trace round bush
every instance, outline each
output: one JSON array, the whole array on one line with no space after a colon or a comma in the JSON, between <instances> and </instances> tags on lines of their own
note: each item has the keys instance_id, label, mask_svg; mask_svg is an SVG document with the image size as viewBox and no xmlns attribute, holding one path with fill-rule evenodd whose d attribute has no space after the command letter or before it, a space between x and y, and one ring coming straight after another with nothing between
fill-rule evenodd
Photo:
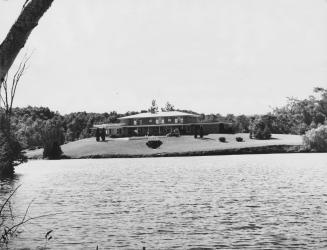
<instances>
[{"instance_id":1,"label":"round bush","mask_svg":"<svg viewBox=\"0 0 327 250\"><path fill-rule=\"evenodd\" d=\"M162 141L158 140L150 140L145 144L150 148L155 149L160 147L162 145Z\"/></svg>"},{"instance_id":2,"label":"round bush","mask_svg":"<svg viewBox=\"0 0 327 250\"><path fill-rule=\"evenodd\" d=\"M236 141L239 142L243 142L243 138L241 137L236 137Z\"/></svg>"},{"instance_id":3,"label":"round bush","mask_svg":"<svg viewBox=\"0 0 327 250\"><path fill-rule=\"evenodd\" d=\"M327 125L322 125L318 127L319 128L308 130L304 136L303 135L303 140L304 144L308 149L313 150L320 152L327 152Z\"/></svg>"},{"instance_id":4,"label":"round bush","mask_svg":"<svg viewBox=\"0 0 327 250\"><path fill-rule=\"evenodd\" d=\"M222 142L226 142L226 138L224 137L219 137L219 141Z\"/></svg>"}]
</instances>

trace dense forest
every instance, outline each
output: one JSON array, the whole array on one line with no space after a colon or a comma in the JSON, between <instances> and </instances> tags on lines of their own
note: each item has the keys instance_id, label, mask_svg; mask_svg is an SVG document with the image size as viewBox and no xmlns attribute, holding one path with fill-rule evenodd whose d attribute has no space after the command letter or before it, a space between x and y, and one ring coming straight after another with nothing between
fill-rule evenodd
<instances>
[{"instance_id":1,"label":"dense forest","mask_svg":"<svg viewBox=\"0 0 327 250\"><path fill-rule=\"evenodd\" d=\"M12 126L19 141L24 149L31 148L42 147L44 144L44 138L48 127L55 126L61 131L62 137L62 142L68 142L90 137L89 129L95 124L119 122L118 118L120 117L158 109L155 103L147 110L129 112L121 114L114 111L107 113L94 113L80 112L63 115L53 111L46 107L35 107L17 108L13 109ZM297 134L303 134L311 128L315 128L320 124L326 123L327 113L327 89L321 88L315 88L313 94L307 98L302 100L290 98L284 106L276 108L267 114L252 116L227 114L226 116L218 114L201 114L201 120L205 122L225 121L234 123L234 132L249 132L251 125L261 123L265 124L266 128L272 133ZM164 111L176 110L173 105L167 103L165 108L161 108ZM180 110L180 111L197 113L189 110Z\"/></svg>"}]
</instances>

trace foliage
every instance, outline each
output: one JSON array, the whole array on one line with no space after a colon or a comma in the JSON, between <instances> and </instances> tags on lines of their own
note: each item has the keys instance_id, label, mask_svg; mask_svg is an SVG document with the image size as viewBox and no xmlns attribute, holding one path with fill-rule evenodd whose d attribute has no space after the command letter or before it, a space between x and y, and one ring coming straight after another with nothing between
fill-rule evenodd
<instances>
[{"instance_id":1,"label":"foliage","mask_svg":"<svg viewBox=\"0 0 327 250\"><path fill-rule=\"evenodd\" d=\"M45 126L41 132L41 134L43 145L44 150L43 153L43 158L54 159L58 159L62 156L62 151L60 146L64 143L64 135L62 127L59 120L50 120L48 121L47 121Z\"/></svg>"},{"instance_id":2,"label":"foliage","mask_svg":"<svg viewBox=\"0 0 327 250\"><path fill-rule=\"evenodd\" d=\"M157 113L159 111L158 107L156 103L156 102L155 98L154 100L152 100L151 106L148 111L151 113Z\"/></svg>"},{"instance_id":3,"label":"foliage","mask_svg":"<svg viewBox=\"0 0 327 250\"><path fill-rule=\"evenodd\" d=\"M99 113L77 112L64 115L61 115L57 112L52 111L48 108L44 107L33 107L29 106L24 108L14 108L12 113L11 126L23 149L33 149L43 147L41 131L43 131L46 125L47 121L54 119L59 121L63 130L65 142L73 141L93 136L90 130L95 124L112 123L117 123L119 122L118 118L124 116L137 114L139 112L131 111L121 114L114 111L107 113ZM196 114L195 112L187 110L180 110L178 111Z\"/></svg>"},{"instance_id":4,"label":"foliage","mask_svg":"<svg viewBox=\"0 0 327 250\"><path fill-rule=\"evenodd\" d=\"M41 131L45 128L47 121L54 119L60 121L65 137L65 141L67 142L85 138L92 136L89 129L92 128L94 124L119 122L118 118L127 115L137 112L129 112L125 114L117 114L117 112L113 111L109 113L91 113L83 112L71 113L63 116L56 112L50 111L49 108L41 107L29 107L23 108L17 108L13 109L11 124L12 128L21 144L23 148L33 149L43 146Z\"/></svg>"},{"instance_id":5,"label":"foliage","mask_svg":"<svg viewBox=\"0 0 327 250\"><path fill-rule=\"evenodd\" d=\"M239 142L243 142L243 138L241 137L236 137L236 141Z\"/></svg>"},{"instance_id":6,"label":"foliage","mask_svg":"<svg viewBox=\"0 0 327 250\"><path fill-rule=\"evenodd\" d=\"M149 140L146 144L147 146L153 149L159 148L162 144L162 141L158 140Z\"/></svg>"},{"instance_id":7,"label":"foliage","mask_svg":"<svg viewBox=\"0 0 327 250\"><path fill-rule=\"evenodd\" d=\"M234 126L234 132L239 133L248 133L249 131L250 122L250 118L248 116L242 115L240 115L235 117Z\"/></svg>"},{"instance_id":8,"label":"foliage","mask_svg":"<svg viewBox=\"0 0 327 250\"><path fill-rule=\"evenodd\" d=\"M26 161L26 158L22 152L22 149L15 135L12 133L8 119L5 115L0 113L0 175L10 175L14 173L14 167Z\"/></svg>"},{"instance_id":9,"label":"foliage","mask_svg":"<svg viewBox=\"0 0 327 250\"><path fill-rule=\"evenodd\" d=\"M79 112L62 115L45 107L28 107L24 108L16 108L12 109L11 127L14 132L23 149L28 148L33 149L43 146L41 132L44 128L48 120L55 119L59 120L62 127L66 142L74 141L92 136L90 129L94 124L113 123L119 122L118 117L136 114L139 112L131 111L121 114L114 111L107 113L95 113ZM307 131L313 128L317 128L319 124L323 124L326 119L327 111L327 90L322 88L317 88L313 91L315 95L303 100L298 100L290 97L287 104L282 107L276 108L265 116L269 118L269 125L265 132L288 134L303 134ZM252 117L241 115L236 116L232 114L225 115L217 114L201 114L202 122L232 122L234 132L249 132L251 120L259 116ZM199 114L194 111L175 109L175 110L193 114ZM157 106L155 102L152 110L157 110Z\"/></svg>"},{"instance_id":10,"label":"foliage","mask_svg":"<svg viewBox=\"0 0 327 250\"><path fill-rule=\"evenodd\" d=\"M164 112L175 111L175 108L171 103L167 102L164 108L162 108L160 109Z\"/></svg>"},{"instance_id":11,"label":"foliage","mask_svg":"<svg viewBox=\"0 0 327 250\"><path fill-rule=\"evenodd\" d=\"M204 122L225 122L232 123L233 125L232 132L237 133L244 133L249 132L250 117L245 115L242 115L236 116L232 114L228 114L225 116L222 115L218 113L216 114L210 113L212 114L201 114L201 120Z\"/></svg>"},{"instance_id":12,"label":"foliage","mask_svg":"<svg viewBox=\"0 0 327 250\"><path fill-rule=\"evenodd\" d=\"M219 141L222 142L226 142L226 138L224 137L219 137Z\"/></svg>"},{"instance_id":13,"label":"foliage","mask_svg":"<svg viewBox=\"0 0 327 250\"><path fill-rule=\"evenodd\" d=\"M282 107L274 109L271 115L274 117L271 128L274 133L299 134L303 134L307 131L318 126L319 124L323 124L327 119L327 89L319 88L319 87L314 89L314 93L317 96L309 96L307 99L301 100L293 98L288 98L288 101L286 105Z\"/></svg>"},{"instance_id":14,"label":"foliage","mask_svg":"<svg viewBox=\"0 0 327 250\"><path fill-rule=\"evenodd\" d=\"M327 152L327 125L320 125L318 128L307 131L305 135L303 136L303 140L304 144L308 149L313 150L320 152Z\"/></svg>"},{"instance_id":15,"label":"foliage","mask_svg":"<svg viewBox=\"0 0 327 250\"><path fill-rule=\"evenodd\" d=\"M0 82L0 175L12 175L14 172L14 167L27 160L22 152L21 146L13 129L11 125L14 99L16 94L17 87L20 80L24 73L25 67L26 69L26 64L29 58L24 57L23 61L20 63L18 68L10 80L7 73L5 76Z\"/></svg>"},{"instance_id":16,"label":"foliage","mask_svg":"<svg viewBox=\"0 0 327 250\"><path fill-rule=\"evenodd\" d=\"M250 138L261 139L270 139L271 137L271 128L270 130L271 122L271 117L269 116L258 116L254 118L253 118L250 124L250 129L249 127L250 133Z\"/></svg>"}]
</instances>

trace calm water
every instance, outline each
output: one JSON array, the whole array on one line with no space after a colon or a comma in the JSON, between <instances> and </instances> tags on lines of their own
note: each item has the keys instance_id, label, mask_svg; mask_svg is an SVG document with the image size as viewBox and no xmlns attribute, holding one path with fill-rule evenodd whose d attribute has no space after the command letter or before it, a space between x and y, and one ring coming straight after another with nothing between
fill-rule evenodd
<instances>
[{"instance_id":1,"label":"calm water","mask_svg":"<svg viewBox=\"0 0 327 250\"><path fill-rule=\"evenodd\" d=\"M118 159L51 161L32 161L18 168L16 180L10 182L2 181L1 188L1 200L5 197L10 188L23 184L13 199L14 212L18 215L23 213L31 200L35 199L29 211L30 216L49 214L57 214L36 220L28 224L20 235L11 245L12 249L27 247L34 249L44 246L44 234L51 229L53 238L47 246L51 249L95 249L97 245L102 249L140 249L144 246L148 249L320 249L327 249L327 154L284 154L282 155L254 155L178 158Z\"/></svg>"}]
</instances>

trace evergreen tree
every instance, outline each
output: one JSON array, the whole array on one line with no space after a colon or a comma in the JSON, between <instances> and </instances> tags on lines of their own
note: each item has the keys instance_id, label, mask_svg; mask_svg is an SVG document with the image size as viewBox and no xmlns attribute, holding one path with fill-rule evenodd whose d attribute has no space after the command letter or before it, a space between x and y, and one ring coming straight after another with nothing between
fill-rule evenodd
<instances>
[{"instance_id":1,"label":"evergreen tree","mask_svg":"<svg viewBox=\"0 0 327 250\"><path fill-rule=\"evenodd\" d=\"M157 103L156 105L156 100L154 100L156 99L152 100L152 102L151 106L148 111L152 113L157 113L159 109L158 108Z\"/></svg>"}]
</instances>

